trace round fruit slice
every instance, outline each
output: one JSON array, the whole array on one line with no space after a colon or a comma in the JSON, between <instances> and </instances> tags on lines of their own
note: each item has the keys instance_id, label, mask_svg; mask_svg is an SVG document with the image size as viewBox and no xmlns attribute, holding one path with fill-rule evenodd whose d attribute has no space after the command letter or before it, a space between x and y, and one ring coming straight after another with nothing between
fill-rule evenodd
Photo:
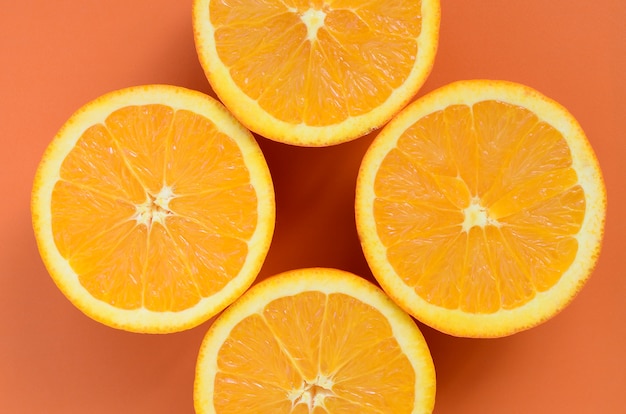
<instances>
[{"instance_id":1,"label":"round fruit slice","mask_svg":"<svg viewBox=\"0 0 626 414\"><path fill-rule=\"evenodd\" d=\"M209 330L202 344L197 362L194 397L196 412L200 414L253 413L335 414L342 413L432 413L435 396L435 372L429 350L415 322L376 286L362 278L337 269L311 268L286 272L263 281L253 287L219 316Z\"/></svg>"},{"instance_id":2,"label":"round fruit slice","mask_svg":"<svg viewBox=\"0 0 626 414\"><path fill-rule=\"evenodd\" d=\"M536 325L550 318L567 305L587 280L597 260L603 234L606 204L606 193L598 162L579 124L562 106L528 87L504 81L475 80L455 82L432 92L410 105L381 131L364 157L358 178L356 200L357 227L366 258L376 278L391 297L414 317L439 330L457 336L482 337L505 336Z\"/></svg>"},{"instance_id":3,"label":"round fruit slice","mask_svg":"<svg viewBox=\"0 0 626 414\"><path fill-rule=\"evenodd\" d=\"M194 38L200 62L211 85L221 100L241 122L253 131L273 140L301 146L323 146L336 144L357 138L382 125L408 103L425 81L432 68L437 47L440 17L439 0L398 1L394 0L361 1L353 0L292 1L274 0L195 0L193 7Z\"/></svg>"},{"instance_id":4,"label":"round fruit slice","mask_svg":"<svg viewBox=\"0 0 626 414\"><path fill-rule=\"evenodd\" d=\"M249 287L257 275L269 247L274 227L275 211L272 181L262 153L253 137L219 102L201 93L173 86L150 85L130 88L109 93L86 105L71 116L45 151L35 177L32 198L33 225L38 246L45 265L58 287L85 314L104 324L129 331L163 333L184 330L197 325L222 310Z\"/></svg>"}]
</instances>

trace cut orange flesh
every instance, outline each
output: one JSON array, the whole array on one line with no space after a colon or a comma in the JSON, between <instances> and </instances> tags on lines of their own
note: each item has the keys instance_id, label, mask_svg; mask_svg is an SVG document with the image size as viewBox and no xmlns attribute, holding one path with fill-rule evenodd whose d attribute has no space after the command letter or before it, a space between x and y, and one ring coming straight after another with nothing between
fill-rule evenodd
<instances>
[{"instance_id":1,"label":"cut orange flesh","mask_svg":"<svg viewBox=\"0 0 626 414\"><path fill-rule=\"evenodd\" d=\"M75 113L57 135L45 153L35 179L32 204L34 229L42 257L55 282L74 304L94 319L119 328L142 332L167 332L190 328L204 321L227 306L253 282L268 250L274 223L274 201L271 179L262 154L251 134L234 119L220 103L205 95L178 87L153 85L126 89L102 96Z\"/></svg>"},{"instance_id":2,"label":"cut orange flesh","mask_svg":"<svg viewBox=\"0 0 626 414\"><path fill-rule=\"evenodd\" d=\"M317 268L291 271L268 279L253 287L218 317L203 340L197 364L194 399L197 414L218 413L329 413L431 413L433 408L435 393L435 375L430 353L419 330L411 318L373 284L352 274L338 270Z\"/></svg>"},{"instance_id":3,"label":"cut orange flesh","mask_svg":"<svg viewBox=\"0 0 626 414\"><path fill-rule=\"evenodd\" d=\"M357 225L365 254L376 278L390 295L416 318L444 332L462 336L503 336L533 326L551 317L570 301L590 275L599 253L605 217L606 197L603 180L595 155L578 123L563 107L527 87L506 81L458 81L427 95L408 107L383 129L364 158L359 175L356 202Z\"/></svg>"},{"instance_id":4,"label":"cut orange flesh","mask_svg":"<svg viewBox=\"0 0 626 414\"><path fill-rule=\"evenodd\" d=\"M250 129L268 138L296 145L319 146L335 144L356 138L380 126L406 105L425 81L433 65L438 39L440 13L438 0L424 0L405 2L394 0L366 1L342 0L309 1L257 0L195 0L193 10L194 33L199 59L214 90L229 109Z\"/></svg>"}]
</instances>

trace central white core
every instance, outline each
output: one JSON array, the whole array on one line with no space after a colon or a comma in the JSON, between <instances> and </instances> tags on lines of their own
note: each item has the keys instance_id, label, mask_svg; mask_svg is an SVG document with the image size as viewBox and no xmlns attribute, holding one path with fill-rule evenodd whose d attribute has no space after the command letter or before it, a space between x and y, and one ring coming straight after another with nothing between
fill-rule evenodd
<instances>
[{"instance_id":1,"label":"central white core","mask_svg":"<svg viewBox=\"0 0 626 414\"><path fill-rule=\"evenodd\" d=\"M171 186L164 186L156 195L148 194L145 202L136 206L136 211L134 218L138 224L144 224L150 228L153 223L157 222L165 226L165 218L173 213L169 208L169 203L174 196Z\"/></svg>"},{"instance_id":2,"label":"central white core","mask_svg":"<svg viewBox=\"0 0 626 414\"><path fill-rule=\"evenodd\" d=\"M292 391L289 397L293 406L300 404L304 404L308 408L309 412L313 412L316 407L324 407L324 399L328 396L333 396L335 395L332 389L333 383L331 379L324 376L318 375L316 379L312 381L305 381L300 389Z\"/></svg>"},{"instance_id":3,"label":"central white core","mask_svg":"<svg viewBox=\"0 0 626 414\"><path fill-rule=\"evenodd\" d=\"M471 201L469 206L465 208L464 213L464 221L462 227L463 231L468 232L471 227L477 226L484 227L487 225L493 225L499 228L500 224L494 219L489 217L488 210L480 204L480 200L477 198L473 198Z\"/></svg>"},{"instance_id":4,"label":"central white core","mask_svg":"<svg viewBox=\"0 0 626 414\"><path fill-rule=\"evenodd\" d=\"M319 28L323 26L326 15L325 11L310 8L301 15L301 19L305 24L307 28L307 39L311 41L317 39L317 33Z\"/></svg>"}]
</instances>

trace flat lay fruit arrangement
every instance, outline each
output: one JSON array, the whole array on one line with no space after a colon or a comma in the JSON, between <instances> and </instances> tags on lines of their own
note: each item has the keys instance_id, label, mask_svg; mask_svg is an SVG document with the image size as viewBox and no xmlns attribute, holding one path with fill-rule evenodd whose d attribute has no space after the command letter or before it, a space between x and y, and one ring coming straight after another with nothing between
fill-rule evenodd
<instances>
[{"instance_id":1,"label":"flat lay fruit arrangement","mask_svg":"<svg viewBox=\"0 0 626 414\"><path fill-rule=\"evenodd\" d=\"M564 106L533 88L507 80L459 80L418 96L435 63L442 15L439 0L407 2L392 0L374 1L194 0L191 18L198 62L217 97L175 85L143 84L108 92L75 110L44 151L34 179L31 202L32 223L41 258L58 289L83 313L106 326L136 333L173 333L195 328L213 318L198 352L193 392L196 413L432 413L436 404L436 368L419 324L453 336L471 338L505 337L537 326L557 315L574 299L592 273L602 246L607 202L603 175L591 144L577 120ZM272 175L257 139L311 150L355 141L370 133L375 135L362 160L355 183L354 218L362 251L375 280L325 266L287 270L257 282L281 212L276 207Z\"/></svg>"}]
</instances>

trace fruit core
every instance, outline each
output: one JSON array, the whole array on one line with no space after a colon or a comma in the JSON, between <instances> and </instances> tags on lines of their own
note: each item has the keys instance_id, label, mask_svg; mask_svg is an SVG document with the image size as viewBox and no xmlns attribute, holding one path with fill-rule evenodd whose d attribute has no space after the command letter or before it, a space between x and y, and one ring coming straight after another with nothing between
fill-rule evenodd
<instances>
[{"instance_id":1,"label":"fruit core","mask_svg":"<svg viewBox=\"0 0 626 414\"><path fill-rule=\"evenodd\" d=\"M322 25L323 27L326 14L324 11L313 8L310 8L301 14L301 19L307 28L307 38L310 42L317 39L317 32Z\"/></svg>"},{"instance_id":2,"label":"fruit core","mask_svg":"<svg viewBox=\"0 0 626 414\"><path fill-rule=\"evenodd\" d=\"M291 392L290 399L294 407L299 404L305 404L308 408L310 413L314 411L315 407L319 407L324 405L324 399L328 396L333 396L335 395L332 389L333 383L331 379L320 375L312 381L305 381L300 389L294 390Z\"/></svg>"},{"instance_id":3,"label":"fruit core","mask_svg":"<svg viewBox=\"0 0 626 414\"><path fill-rule=\"evenodd\" d=\"M500 223L489 215L488 209L482 206L478 197L471 198L470 204L464 210L464 221L462 227L463 231L469 232L470 228L476 226L484 227L487 225L491 225L499 227Z\"/></svg>"},{"instance_id":4,"label":"fruit core","mask_svg":"<svg viewBox=\"0 0 626 414\"><path fill-rule=\"evenodd\" d=\"M145 202L136 206L136 212L134 217L138 224L143 224L150 228L153 223L159 223L165 227L165 218L173 214L173 213L169 208L169 203L174 196L174 194L171 188L165 185L158 193L154 195L147 192L147 198Z\"/></svg>"}]
</instances>

